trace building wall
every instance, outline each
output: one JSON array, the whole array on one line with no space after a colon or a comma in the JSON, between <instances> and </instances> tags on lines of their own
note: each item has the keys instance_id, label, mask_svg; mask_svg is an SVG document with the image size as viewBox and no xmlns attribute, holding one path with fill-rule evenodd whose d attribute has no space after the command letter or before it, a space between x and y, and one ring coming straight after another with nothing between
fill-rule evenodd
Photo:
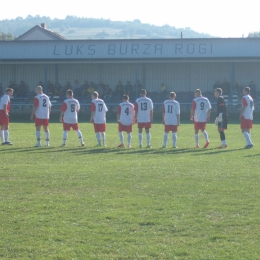
<instances>
[{"instance_id":1,"label":"building wall","mask_svg":"<svg viewBox=\"0 0 260 260\"><path fill-rule=\"evenodd\" d=\"M224 78L231 83L231 67L229 62L178 62L174 63L147 63L143 64L123 63L101 63L71 64L67 63L57 65L53 64L47 65L46 80L50 80L53 84L57 80L63 87L68 80L73 85L76 79L82 84L86 81L92 81L97 84L102 81L114 89L119 79L124 84L129 80L134 85L137 77L145 89L154 92L159 91L160 84L164 82L169 90L177 91L192 91L197 88L207 91L211 91L216 80L222 82ZM39 81L44 82L44 65L40 64L18 64L16 65L0 65L0 82L5 89L11 80L18 84L23 80L32 92ZM234 63L234 80L240 85L247 85L252 79L259 91L260 89L260 62L241 62L239 63Z\"/></svg>"}]
</instances>

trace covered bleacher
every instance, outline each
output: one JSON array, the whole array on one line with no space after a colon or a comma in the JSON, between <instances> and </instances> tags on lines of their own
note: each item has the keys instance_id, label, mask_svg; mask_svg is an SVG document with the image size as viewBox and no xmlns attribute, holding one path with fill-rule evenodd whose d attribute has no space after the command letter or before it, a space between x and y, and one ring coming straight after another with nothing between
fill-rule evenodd
<instances>
[{"instance_id":1,"label":"covered bleacher","mask_svg":"<svg viewBox=\"0 0 260 260\"><path fill-rule=\"evenodd\" d=\"M163 101L168 98L167 94L159 94L159 87L162 81L167 85L167 92L174 91L177 95L176 100L180 102L182 111L190 111L194 90L198 88L202 90L204 96L209 98L214 108L215 100L213 93L213 85L216 80L226 80L232 86L233 82L238 82L240 86L247 86L252 79L255 84L257 93L254 97L256 110L259 110L260 71L260 39L254 38L232 38L227 39L209 38L205 39L159 39L93 40L73 40L61 41L55 40L45 41L41 40L0 42L0 84L4 90L8 85L10 80L17 84L22 81L27 85L29 92L33 92L36 86L41 81L46 94L47 82L59 83L63 88L68 81L72 83L77 80L81 85L85 81L92 81L96 83L102 80L114 91L117 81L121 80L124 84L129 80L135 86L139 82L148 92L148 96L154 101L155 109L159 111ZM12 111L17 112L29 111L33 105L33 96L17 97L12 98ZM236 111L240 108L241 91L234 94L230 86L230 92L225 93L225 98L229 111ZM113 96L105 102L113 111L121 101L121 96ZM83 111L89 111L90 101L87 97L75 96L80 102ZM58 109L65 97L57 96L51 96L53 109ZM135 90L129 101L134 102L138 95Z\"/></svg>"},{"instance_id":2,"label":"covered bleacher","mask_svg":"<svg viewBox=\"0 0 260 260\"><path fill-rule=\"evenodd\" d=\"M30 94L30 96L22 98L18 97L11 97L11 113L29 113L33 106L33 98ZM190 91L186 92L185 91L181 91L176 93L177 94L176 99L180 104L181 110L186 112L190 111L192 103L194 96L194 92ZM241 96L235 95L223 95L227 107L230 112L234 112L240 110L241 104ZM160 113L163 102L168 99L168 93L161 94L157 92L148 92L148 97L151 98L154 104L154 110ZM75 96L79 101L81 106L81 111L86 113L90 112L90 107L91 101L89 97ZM122 102L122 98L119 96L113 96L113 94L109 100L110 101L106 101L107 106L109 109L109 111L116 111L118 104ZM63 102L65 97L54 96L50 98L52 105L52 111L58 111ZM212 105L215 110L216 100L212 91L206 91L202 94L209 99ZM257 97L255 100L255 109L258 110L260 109L259 100ZM130 102L134 103L137 97L135 93L130 96Z\"/></svg>"}]
</instances>

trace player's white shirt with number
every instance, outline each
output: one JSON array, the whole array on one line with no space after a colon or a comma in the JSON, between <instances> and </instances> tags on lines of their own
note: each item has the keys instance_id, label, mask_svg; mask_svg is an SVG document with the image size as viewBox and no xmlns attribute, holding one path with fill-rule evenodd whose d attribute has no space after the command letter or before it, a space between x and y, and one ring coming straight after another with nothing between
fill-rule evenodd
<instances>
[{"instance_id":1,"label":"player's white shirt with number","mask_svg":"<svg viewBox=\"0 0 260 260\"><path fill-rule=\"evenodd\" d=\"M93 119L95 124L102 124L106 123L106 113L108 110L107 106L106 105L102 99L93 99L92 102L95 106L95 109Z\"/></svg>"},{"instance_id":2,"label":"player's white shirt with number","mask_svg":"<svg viewBox=\"0 0 260 260\"><path fill-rule=\"evenodd\" d=\"M253 119L254 103L252 97L249 95L245 95L241 98L244 99L245 99L247 103L247 106L246 106L244 111L242 115L243 115L245 119L248 119L253 120Z\"/></svg>"},{"instance_id":3,"label":"player's white shirt with number","mask_svg":"<svg viewBox=\"0 0 260 260\"><path fill-rule=\"evenodd\" d=\"M198 97L193 100L193 102L192 107L195 108L194 119L194 121L199 122L206 122L207 120L207 111L211 109L212 108L210 103L208 99L205 97Z\"/></svg>"},{"instance_id":4,"label":"player's white shirt with number","mask_svg":"<svg viewBox=\"0 0 260 260\"><path fill-rule=\"evenodd\" d=\"M49 119L49 118L51 103L48 96L42 93L43 94L37 94L39 95L35 96L35 99L38 99L38 106L35 112L36 117L40 119Z\"/></svg>"},{"instance_id":5,"label":"player's white shirt with number","mask_svg":"<svg viewBox=\"0 0 260 260\"><path fill-rule=\"evenodd\" d=\"M132 103L128 102L123 102L119 104L120 108L119 122L123 125L128 126L133 124L134 110L134 105Z\"/></svg>"},{"instance_id":6,"label":"player's white shirt with number","mask_svg":"<svg viewBox=\"0 0 260 260\"><path fill-rule=\"evenodd\" d=\"M5 95L7 94L3 95L0 99L0 110L4 110L4 105L8 106L9 105L10 107L10 99L9 95Z\"/></svg>"},{"instance_id":7,"label":"player's white shirt with number","mask_svg":"<svg viewBox=\"0 0 260 260\"><path fill-rule=\"evenodd\" d=\"M61 106L65 109L66 107L66 110L64 112L63 122L69 124L74 124L78 123L78 113L77 113L80 109L80 105L77 99L71 98L65 100L63 105Z\"/></svg>"},{"instance_id":8,"label":"player's white shirt with number","mask_svg":"<svg viewBox=\"0 0 260 260\"><path fill-rule=\"evenodd\" d=\"M136 100L135 104L137 107L138 108L137 113L137 122L142 123L146 123L151 122L150 113L151 110L153 110L153 103L151 99L146 97L141 97Z\"/></svg>"},{"instance_id":9,"label":"player's white shirt with number","mask_svg":"<svg viewBox=\"0 0 260 260\"><path fill-rule=\"evenodd\" d=\"M178 102L175 100L167 100L165 101L164 102L165 121L165 125L178 125L178 122L177 115L181 114L180 113L180 107L179 102Z\"/></svg>"}]
</instances>

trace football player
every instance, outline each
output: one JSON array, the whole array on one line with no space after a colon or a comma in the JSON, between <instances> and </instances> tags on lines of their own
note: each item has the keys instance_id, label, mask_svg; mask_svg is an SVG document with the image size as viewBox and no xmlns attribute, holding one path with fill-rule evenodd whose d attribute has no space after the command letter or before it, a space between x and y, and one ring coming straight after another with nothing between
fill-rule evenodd
<instances>
[{"instance_id":1,"label":"football player","mask_svg":"<svg viewBox=\"0 0 260 260\"><path fill-rule=\"evenodd\" d=\"M140 95L141 97L136 100L135 105L136 121L138 124L138 129L139 135L138 133L139 144L139 148L143 147L142 136L142 132L143 128L145 128L147 144L147 148L151 148L150 139L151 141L150 129L152 125L153 117L153 103L151 99L147 97L146 98L147 93L145 89L141 89L140 91Z\"/></svg>"},{"instance_id":2,"label":"football player","mask_svg":"<svg viewBox=\"0 0 260 260\"><path fill-rule=\"evenodd\" d=\"M195 97L192 103L192 107L190 115L190 119L195 122L194 123L195 135L196 148L199 148L199 135L198 133L200 129L203 134L204 138L206 142L203 148L207 148L209 144L209 140L207 132L205 131L206 127L206 123L210 120L211 107L212 108L210 103L208 99L207 98L202 96L202 93L200 89L196 89L194 93Z\"/></svg>"},{"instance_id":3,"label":"football player","mask_svg":"<svg viewBox=\"0 0 260 260\"><path fill-rule=\"evenodd\" d=\"M220 148L227 148L227 144L225 135L224 130L228 129L227 128L227 113L225 101L222 95L222 89L220 88L216 88L214 91L214 95L217 99L217 115L216 120L215 122L218 127L218 129L220 136L221 144L217 147Z\"/></svg>"},{"instance_id":4,"label":"football player","mask_svg":"<svg viewBox=\"0 0 260 260\"><path fill-rule=\"evenodd\" d=\"M119 133L120 143L118 147L124 147L124 140L123 131L127 132L128 138L128 148L131 148L132 132L132 126L134 122L135 111L134 110L134 106L133 104L129 102L129 96L127 95L123 95L123 102L119 104L119 105L117 109L117 113L118 129Z\"/></svg>"},{"instance_id":5,"label":"football player","mask_svg":"<svg viewBox=\"0 0 260 260\"><path fill-rule=\"evenodd\" d=\"M76 132L82 146L85 146L83 139L82 134L78 127L78 112L80 109L80 105L77 99L74 99L73 95L73 91L70 89L66 91L66 93L67 99L65 100L64 101L60 109L61 111L60 116L60 120L63 124L63 131L64 129L63 136L63 142L62 146L65 146L68 136L68 130L69 132L71 127Z\"/></svg>"}]
</instances>

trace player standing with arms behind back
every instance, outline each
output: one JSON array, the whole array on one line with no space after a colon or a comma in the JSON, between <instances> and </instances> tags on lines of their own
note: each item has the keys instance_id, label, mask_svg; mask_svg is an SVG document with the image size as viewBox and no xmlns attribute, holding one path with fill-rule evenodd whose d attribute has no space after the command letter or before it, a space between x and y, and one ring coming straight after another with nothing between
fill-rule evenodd
<instances>
[{"instance_id":1,"label":"player standing with arms behind back","mask_svg":"<svg viewBox=\"0 0 260 260\"><path fill-rule=\"evenodd\" d=\"M32 122L35 118L35 122L36 132L37 143L34 147L40 147L41 145L41 134L40 130L42 125L45 133L46 146L49 146L50 134L48 127L49 123L49 118L51 110L51 103L48 96L46 95L42 92L42 87L37 85L36 90L36 94L37 94L34 99L34 107L33 107L31 116L30 118Z\"/></svg>"},{"instance_id":2,"label":"player standing with arms behind back","mask_svg":"<svg viewBox=\"0 0 260 260\"><path fill-rule=\"evenodd\" d=\"M209 144L209 140L207 132L205 131L206 127L206 122L210 120L211 106L210 102L207 98L202 96L202 93L200 89L196 89L194 93L195 97L192 103L192 107L190 116L190 120L194 121L195 136L196 148L199 148L199 137L198 133L200 129L203 134L204 138L206 142L203 148L207 148Z\"/></svg>"},{"instance_id":3,"label":"player standing with arms behind back","mask_svg":"<svg viewBox=\"0 0 260 260\"><path fill-rule=\"evenodd\" d=\"M180 107L179 103L175 99L176 95L175 92L170 92L169 96L169 100L164 101L163 108L162 107L163 124L165 125L165 129L164 140L163 148L166 148L168 139L168 134L171 130L172 132L172 147L174 148L178 148L177 145L177 135L178 127L180 124Z\"/></svg>"},{"instance_id":4,"label":"player standing with arms behind back","mask_svg":"<svg viewBox=\"0 0 260 260\"><path fill-rule=\"evenodd\" d=\"M13 145L9 140L9 121L10 103L10 98L13 94L14 90L11 88L7 88L6 90L6 94L1 97L0 100L0 119L1 133L2 145Z\"/></svg>"},{"instance_id":5,"label":"player standing with arms behind back","mask_svg":"<svg viewBox=\"0 0 260 260\"><path fill-rule=\"evenodd\" d=\"M253 147L253 144L251 140L250 129L252 128L253 120L254 103L252 97L248 94L250 93L250 89L249 87L245 87L243 90L242 104L241 113L240 111L241 129L243 134L246 140L246 144L245 149L248 149Z\"/></svg>"},{"instance_id":6,"label":"player standing with arms behind back","mask_svg":"<svg viewBox=\"0 0 260 260\"><path fill-rule=\"evenodd\" d=\"M80 105L78 101L79 100L74 99L73 96L73 91L70 89L66 91L66 93L67 99L64 101L60 109L61 111L60 118L60 122L63 122L63 130L64 128L63 137L63 142L62 146L65 146L68 136L68 130L69 132L71 127L74 131L76 131L78 137L80 141L82 146L85 146L83 139L82 134L78 127L78 112L80 109Z\"/></svg>"},{"instance_id":7,"label":"player standing with arms behind back","mask_svg":"<svg viewBox=\"0 0 260 260\"><path fill-rule=\"evenodd\" d=\"M128 148L131 148L132 132L132 126L134 122L134 114L135 116L134 106L133 104L129 102L129 96L127 95L123 95L123 102L119 104L117 111L117 115L118 127L120 142L121 142L118 147L124 147L124 140L123 131L127 132L128 138Z\"/></svg>"},{"instance_id":8,"label":"player standing with arms behind back","mask_svg":"<svg viewBox=\"0 0 260 260\"><path fill-rule=\"evenodd\" d=\"M145 128L147 144L147 148L151 148L150 139L151 141L150 129L152 125L153 115L153 103L151 99L146 97L147 93L145 89L141 89L140 91L140 95L141 97L136 100L135 104L136 122L138 123L138 127L139 135L138 133L139 144L139 148L143 147L142 136L142 132L143 128Z\"/></svg>"},{"instance_id":9,"label":"player standing with arms behind back","mask_svg":"<svg viewBox=\"0 0 260 260\"><path fill-rule=\"evenodd\" d=\"M93 123L96 136L98 142L98 146L101 146L101 141L100 134L101 132L103 146L106 146L106 137L105 133L106 129L106 113L108 110L106 105L104 101L103 100L98 98L98 93L95 91L91 93L91 100L92 98L91 105L91 112L90 123Z\"/></svg>"},{"instance_id":10,"label":"player standing with arms behind back","mask_svg":"<svg viewBox=\"0 0 260 260\"><path fill-rule=\"evenodd\" d=\"M228 129L227 128L227 112L224 98L222 96L222 89L220 88L216 88L214 91L214 95L217 99L217 115L216 120L215 122L218 127L218 130L220 135L221 143L217 148L227 148L226 138L225 135L224 130Z\"/></svg>"}]
</instances>

